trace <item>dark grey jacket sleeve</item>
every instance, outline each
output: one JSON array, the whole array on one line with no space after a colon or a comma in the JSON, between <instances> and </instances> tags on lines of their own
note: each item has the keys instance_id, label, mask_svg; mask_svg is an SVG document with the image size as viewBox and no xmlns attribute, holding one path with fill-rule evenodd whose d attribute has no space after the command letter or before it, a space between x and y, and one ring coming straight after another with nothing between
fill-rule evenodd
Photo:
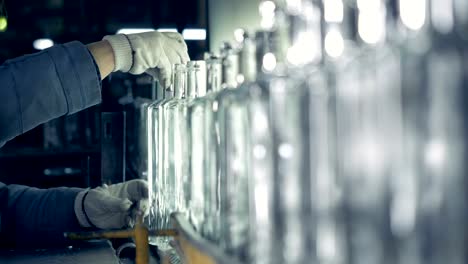
<instances>
[{"instance_id":1,"label":"dark grey jacket sleeve","mask_svg":"<svg viewBox=\"0 0 468 264\"><path fill-rule=\"evenodd\" d=\"M6 61L0 68L0 146L9 140L47 121L67 114L71 114L101 102L100 82L94 61L86 46L76 41L61 45L57 45L41 52Z\"/></svg>"},{"instance_id":2,"label":"dark grey jacket sleeve","mask_svg":"<svg viewBox=\"0 0 468 264\"><path fill-rule=\"evenodd\" d=\"M78 42L71 42L63 45L58 45L41 52L7 61L0 67L0 146L9 140L47 121L67 114L71 114L101 102L101 85L98 71L91 55L85 45ZM64 243L63 232L77 230L79 226L74 211L74 201L77 194L81 189L75 188L59 188L43 190L17 185L5 185L0 182L0 244L5 244L9 246L24 246L45 247Z\"/></svg>"},{"instance_id":3,"label":"dark grey jacket sleeve","mask_svg":"<svg viewBox=\"0 0 468 264\"><path fill-rule=\"evenodd\" d=\"M0 245L8 247L27 247L42 248L54 246L61 246L71 242L63 237L63 232L70 231L77 231L81 230L74 211L74 201L76 196L83 189L77 188L68 188L64 187L48 189L40 189L18 185L11 185L5 186L0 183L0 192L4 192L7 198L4 202L1 217Z\"/></svg>"}]
</instances>

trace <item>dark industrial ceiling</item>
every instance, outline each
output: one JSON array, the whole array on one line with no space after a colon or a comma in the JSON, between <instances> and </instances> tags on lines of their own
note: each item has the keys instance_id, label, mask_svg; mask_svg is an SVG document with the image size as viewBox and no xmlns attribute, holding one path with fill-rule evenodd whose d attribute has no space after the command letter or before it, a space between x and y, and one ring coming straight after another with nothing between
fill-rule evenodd
<instances>
[{"instance_id":1,"label":"dark industrial ceiling","mask_svg":"<svg viewBox=\"0 0 468 264\"><path fill-rule=\"evenodd\" d=\"M185 28L206 28L207 22L206 0L98 0L68 0L0 0L6 8L8 16L8 26L5 32L0 32L0 64L7 59L36 51L32 45L33 41L40 38L50 38L56 43L62 43L78 39L84 43L100 40L105 34L114 34L118 29L131 27L136 28L151 28L176 27L180 32ZM191 48L191 55L197 57L205 48L206 41L188 43Z\"/></svg>"}]
</instances>

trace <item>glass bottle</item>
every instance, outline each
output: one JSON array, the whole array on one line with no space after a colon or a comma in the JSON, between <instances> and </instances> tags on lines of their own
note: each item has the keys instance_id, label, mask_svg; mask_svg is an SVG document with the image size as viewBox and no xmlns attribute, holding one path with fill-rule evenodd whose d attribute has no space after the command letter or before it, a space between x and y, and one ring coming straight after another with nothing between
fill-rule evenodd
<instances>
[{"instance_id":1,"label":"glass bottle","mask_svg":"<svg viewBox=\"0 0 468 264\"><path fill-rule=\"evenodd\" d=\"M374 151L376 160L380 161L381 147L382 142L375 138L381 135L375 130L374 115L369 111L375 105L372 99L376 99L373 92L377 90L373 78L374 63L373 58L365 64L362 54L366 54L367 50L360 47L355 39L358 34L355 18L357 18L355 5L350 5L345 1L334 1L324 0L324 45L325 65L327 73L329 98L329 110L328 127L331 137L328 144L330 162L317 177L318 193L316 200L318 226L317 231L317 256L322 263L357 263L380 259L382 252L381 235L384 206L379 207L374 205L382 205L385 192L381 192L385 182L382 169L369 152ZM360 10L364 10L362 3L372 7L380 7L379 1L373 1L376 5L360 0ZM380 20L380 10L363 13ZM364 188L371 188L373 183L377 184L375 190L360 192L360 181ZM378 20L365 25L375 25L379 31L381 28ZM362 199L364 193L373 195L372 199ZM361 91L368 90L366 95ZM373 248L368 251L363 248ZM358 235L361 239L355 239ZM378 168L373 170L368 168Z\"/></svg>"},{"instance_id":2,"label":"glass bottle","mask_svg":"<svg viewBox=\"0 0 468 264\"><path fill-rule=\"evenodd\" d=\"M162 139L163 125L163 106L173 99L173 86L163 90L162 99L151 104L148 108L148 124L147 128L148 134L148 179L150 208L149 219L149 228L160 229L168 228L167 222L165 219L164 212L166 204L165 204L162 196L164 189L162 180L163 170L163 143ZM167 240L160 237L150 237L149 242L154 245L160 244Z\"/></svg>"},{"instance_id":3,"label":"glass bottle","mask_svg":"<svg viewBox=\"0 0 468 264\"><path fill-rule=\"evenodd\" d=\"M399 149L401 145L401 112L398 51L390 46L387 23L388 19L385 1L373 1L373 5L363 1L357 1L353 8L347 7L345 13L356 19L350 24L341 26L346 29L356 25L354 32L342 35L346 38L343 53L340 57L332 58L335 82L336 100L337 148L338 174L341 181L343 214L346 220L346 260L351 263L392 263L391 250L387 245L390 240L390 228L388 220L389 184L397 175L396 169Z\"/></svg>"},{"instance_id":4,"label":"glass bottle","mask_svg":"<svg viewBox=\"0 0 468 264\"><path fill-rule=\"evenodd\" d=\"M204 121L203 132L203 142L205 159L203 165L204 172L203 191L205 196L204 201L204 222L202 226L202 233L204 237L214 242L218 242L220 234L219 229L219 194L218 167L215 149L215 138L211 135L215 129L213 118L213 112L217 109L217 105L212 104L216 95L221 89L222 69L221 60L218 56L212 55L207 55L206 59L207 71L207 94L199 100L194 101L189 110L189 114L193 120L197 112L202 113Z\"/></svg>"},{"instance_id":5,"label":"glass bottle","mask_svg":"<svg viewBox=\"0 0 468 264\"><path fill-rule=\"evenodd\" d=\"M466 197L466 168L465 164L466 156L466 125L464 101L466 97L466 62L463 58L466 53L466 39L464 34L466 27L463 18L457 17L458 9L462 1L422 0L415 3L404 0L399 0L400 18L404 26L404 41L401 47L403 97L404 129L405 141L404 148L405 160L404 167L407 177L412 180L413 186L408 187L401 184L395 193L395 199L408 199L407 207L392 216L399 216L399 229L392 230L399 240L405 242L406 247L398 247L399 263L408 263L408 260L417 263L462 263L467 261L464 251L464 235L466 231Z\"/></svg>"},{"instance_id":6,"label":"glass bottle","mask_svg":"<svg viewBox=\"0 0 468 264\"><path fill-rule=\"evenodd\" d=\"M183 113L183 106L186 94L186 65L176 64L174 67L174 98L164 105L163 114L164 121L163 126L164 131L163 135L164 149L164 170L162 183L164 200L167 205L165 209L165 217L168 224L170 220L170 214L174 212L181 212L185 213L184 200L185 197L183 193L184 189L183 180L184 182L183 169L184 157L183 152L186 142L186 124Z\"/></svg>"},{"instance_id":7,"label":"glass bottle","mask_svg":"<svg viewBox=\"0 0 468 264\"><path fill-rule=\"evenodd\" d=\"M192 99L187 104L187 111L188 147L187 156L188 166L187 179L185 183L186 189L186 204L188 208L190 221L196 230L201 233L201 227L205 220L204 216L205 194L203 189L205 178L205 169L204 164L206 156L204 149L204 116L203 107L199 107L203 102L207 86L207 74L205 61L192 61L188 67L188 91Z\"/></svg>"},{"instance_id":8,"label":"glass bottle","mask_svg":"<svg viewBox=\"0 0 468 264\"><path fill-rule=\"evenodd\" d=\"M322 58L321 49L321 9L310 1L284 1L273 7L270 1L263 1L260 6L261 13L266 18L274 17L272 30L266 33L267 39L264 43L272 42L267 52L260 53L262 71L250 92L251 99L249 109L251 138L250 146L252 155L250 188L252 241L250 257L254 263L303 263L314 262L316 258L316 220L313 202L316 189L317 171L321 168L316 164L323 161L318 158L328 159L326 149L318 149L310 144L318 132L322 136L327 134L320 129L326 122L327 114L327 94L324 74L318 69ZM268 173L256 169L261 163ZM323 156L310 154L323 151Z\"/></svg>"},{"instance_id":9,"label":"glass bottle","mask_svg":"<svg viewBox=\"0 0 468 264\"><path fill-rule=\"evenodd\" d=\"M152 196L153 204L150 210L150 215L152 210L155 216L155 229L166 229L171 228L170 221L170 214L173 206L170 202L167 192L169 182L166 176L166 159L169 146L166 140L167 128L165 121L165 110L168 104L174 100L175 91L175 87L180 86L180 82L185 83L183 77L181 80L180 72L176 81L175 75L177 66L173 65L173 74L171 77L173 80L173 84L164 91L164 99L158 103L151 107L152 122L153 144L152 150L154 160L152 172L154 180L152 182L153 188L151 188L153 192ZM167 249L170 247L168 243L170 238L166 237L154 237L149 240L151 244L156 245L162 249Z\"/></svg>"},{"instance_id":10,"label":"glass bottle","mask_svg":"<svg viewBox=\"0 0 468 264\"><path fill-rule=\"evenodd\" d=\"M281 250L276 242L280 239L276 228L277 218L277 208L275 205L275 195L273 171L273 158L272 129L269 102L270 91L267 86L260 83L263 73L265 67L263 62L268 62L268 54L272 54L273 33L270 31L258 31L255 35L256 57L256 70L258 79L254 82L246 82L242 85L248 94L248 101L246 101L248 123L250 134L247 150L251 160L248 169L249 218L250 225L249 232L248 258L250 263L280 263L279 256Z\"/></svg>"},{"instance_id":11,"label":"glass bottle","mask_svg":"<svg viewBox=\"0 0 468 264\"><path fill-rule=\"evenodd\" d=\"M178 126L180 131L180 149L177 151L181 153L180 162L177 171L180 171L178 178L182 179L183 195L183 203L182 207L186 209L188 219L190 220L191 214L189 210L191 190L192 177L190 173L191 165L191 133L189 124L188 107L198 95L198 89L202 93L204 93L200 90L205 88L200 87L202 80L198 80L201 74L206 75L204 71L201 73L201 68L205 68L205 61L190 61L187 65L187 76L184 100L180 101L177 107L179 113L180 123Z\"/></svg>"},{"instance_id":12,"label":"glass bottle","mask_svg":"<svg viewBox=\"0 0 468 264\"><path fill-rule=\"evenodd\" d=\"M228 167L236 165L238 169L246 163L233 155L232 151L238 151L233 149L229 150L227 144L225 134L226 124L232 120L225 120L231 118L226 116L226 111L229 106L227 104L228 98L238 86L237 82L237 78L239 71L239 59L238 50L233 48L229 45L226 45L222 51L222 71L223 85L224 89L217 94L213 103L216 107L213 118L215 129L213 135L215 139L215 149L218 165L219 175L220 209L220 230L221 246L229 252L233 250L231 243L232 241L230 229L236 227L230 225L231 210L234 206L234 200L237 194L234 191L236 183L235 180L227 175ZM236 135L234 140L244 135Z\"/></svg>"},{"instance_id":13,"label":"glass bottle","mask_svg":"<svg viewBox=\"0 0 468 264\"><path fill-rule=\"evenodd\" d=\"M217 208L215 224L216 232L215 230L216 241L220 243L222 248L226 248L226 237L224 221L227 215L228 190L226 188L226 175L225 170L226 164L224 139L221 135L224 128L222 122L218 117L221 105L221 99L228 89L237 87L237 76L239 68L238 61L238 50L233 48L230 43L224 42L220 50L221 74L221 90L214 94L208 110L211 111L210 123L207 123L207 127L208 137L211 137L212 146L210 146L209 155L208 159L212 170L208 173L212 173L212 184L216 184L216 193L217 198L216 205Z\"/></svg>"},{"instance_id":14,"label":"glass bottle","mask_svg":"<svg viewBox=\"0 0 468 264\"><path fill-rule=\"evenodd\" d=\"M154 107L158 105L160 101L164 100L164 97L158 96L156 100L152 101L146 105L142 110L146 112L141 116L144 116L145 123L146 135L144 144L146 145L140 148L145 148L146 160L146 171L148 186L149 205L150 211L147 220L148 227L152 228L155 227L156 220L155 205L155 196L154 187L155 175L153 171L155 165L154 152L154 133L153 116L152 112ZM157 82L156 80L153 80L153 89L156 90Z\"/></svg>"},{"instance_id":15,"label":"glass bottle","mask_svg":"<svg viewBox=\"0 0 468 264\"><path fill-rule=\"evenodd\" d=\"M216 115L216 121L219 126L219 143L217 147L218 157L220 157L220 192L222 196L221 203L221 227L224 246L228 253L232 254L244 261L247 259L247 250L249 219L249 204L247 195L239 196L238 193L248 193L248 179L250 156L248 149L249 140L248 103L249 91L248 86L256 79L256 52L255 41L248 34L244 34L242 43L237 51L230 52L225 59L225 66L226 77L227 88L218 94L218 111Z\"/></svg>"}]
</instances>

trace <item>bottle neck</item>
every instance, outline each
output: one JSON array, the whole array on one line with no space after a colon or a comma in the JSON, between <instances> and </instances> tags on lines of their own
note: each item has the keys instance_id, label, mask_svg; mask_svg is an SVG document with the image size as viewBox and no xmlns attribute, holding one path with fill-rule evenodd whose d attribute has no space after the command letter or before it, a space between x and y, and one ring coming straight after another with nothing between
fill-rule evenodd
<instances>
[{"instance_id":1,"label":"bottle neck","mask_svg":"<svg viewBox=\"0 0 468 264\"><path fill-rule=\"evenodd\" d=\"M174 97L174 94L173 87L170 87L166 89L161 89L163 90L162 95L163 99L170 99Z\"/></svg>"},{"instance_id":2,"label":"bottle neck","mask_svg":"<svg viewBox=\"0 0 468 264\"><path fill-rule=\"evenodd\" d=\"M264 40L256 46L269 45L268 47L261 47L259 54L267 56L260 60L257 55L257 61L262 61L263 71L280 71L287 66L301 66L321 63L323 58L322 31L322 6L311 0L277 0L273 9L270 7L260 11L263 21L271 20L271 27L266 28L266 35L270 43L267 44ZM261 4L260 9L265 6L266 1Z\"/></svg>"},{"instance_id":3,"label":"bottle neck","mask_svg":"<svg viewBox=\"0 0 468 264\"><path fill-rule=\"evenodd\" d=\"M205 61L189 61L187 69L187 98L194 98L206 95L206 80L207 76L206 69L206 65Z\"/></svg>"},{"instance_id":4,"label":"bottle neck","mask_svg":"<svg viewBox=\"0 0 468 264\"><path fill-rule=\"evenodd\" d=\"M413 31L421 31L430 34L431 37L444 39L446 37L455 33L460 36L467 37L462 34L465 33L468 20L468 3L463 0L415 0L411 1L405 0L400 0L400 16L401 20L406 27ZM413 10L409 9L413 6ZM447 39L446 41L451 41Z\"/></svg>"},{"instance_id":5,"label":"bottle neck","mask_svg":"<svg viewBox=\"0 0 468 264\"><path fill-rule=\"evenodd\" d=\"M383 43L386 39L387 29L386 7L383 0L375 0L371 1L367 0L356 0L356 6L353 11L357 16L357 31L359 36L359 40L357 44L361 45L363 44L372 46Z\"/></svg>"},{"instance_id":6,"label":"bottle neck","mask_svg":"<svg viewBox=\"0 0 468 264\"><path fill-rule=\"evenodd\" d=\"M342 0L324 0L322 5L323 15L323 26L324 30L323 35L323 40L324 54L331 59L338 59L345 53L355 41L357 33L355 10Z\"/></svg>"},{"instance_id":7,"label":"bottle neck","mask_svg":"<svg viewBox=\"0 0 468 264\"><path fill-rule=\"evenodd\" d=\"M264 71L266 65L265 64L265 59L268 53L269 54L273 54L272 43L272 34L274 34L270 31L265 30L261 30L256 32L255 36L256 50L256 72L260 72Z\"/></svg>"},{"instance_id":8,"label":"bottle neck","mask_svg":"<svg viewBox=\"0 0 468 264\"><path fill-rule=\"evenodd\" d=\"M174 89L174 98L180 99L185 97L186 81L187 71L185 65L177 64L174 67L174 85L173 83Z\"/></svg>"},{"instance_id":9,"label":"bottle neck","mask_svg":"<svg viewBox=\"0 0 468 264\"><path fill-rule=\"evenodd\" d=\"M239 56L238 52L234 50L229 50L222 60L222 85L224 85L228 87L233 87L231 88L237 87L238 83L237 81L237 77L239 73Z\"/></svg>"},{"instance_id":10,"label":"bottle neck","mask_svg":"<svg viewBox=\"0 0 468 264\"><path fill-rule=\"evenodd\" d=\"M256 80L257 69L256 62L256 46L255 41L250 38L249 36L245 35L242 43L242 47L240 53L239 74L240 78L239 82L252 82Z\"/></svg>"},{"instance_id":11,"label":"bottle neck","mask_svg":"<svg viewBox=\"0 0 468 264\"><path fill-rule=\"evenodd\" d=\"M222 66L221 59L214 57L207 59L207 80L208 86L207 88L208 92L216 92L220 90L221 90L222 78Z\"/></svg>"}]
</instances>

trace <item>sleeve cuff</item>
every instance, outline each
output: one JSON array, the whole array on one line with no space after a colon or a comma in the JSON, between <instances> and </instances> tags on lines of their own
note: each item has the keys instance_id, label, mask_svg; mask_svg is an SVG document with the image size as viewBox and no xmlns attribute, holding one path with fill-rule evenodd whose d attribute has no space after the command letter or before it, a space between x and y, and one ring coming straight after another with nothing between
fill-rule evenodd
<instances>
[{"instance_id":1,"label":"sleeve cuff","mask_svg":"<svg viewBox=\"0 0 468 264\"><path fill-rule=\"evenodd\" d=\"M75 199L74 206L74 208L75 214L80 225L81 226L87 228L93 227L92 226L87 219L84 213L83 202L85 195L88 191L89 190L86 190L79 193L78 194Z\"/></svg>"},{"instance_id":2,"label":"sleeve cuff","mask_svg":"<svg viewBox=\"0 0 468 264\"><path fill-rule=\"evenodd\" d=\"M109 35L104 37L103 39L108 41L112 48L114 52L114 56L115 64L113 72L120 71L124 72L128 72L132 65L132 52L131 45L128 39L125 35L121 34L115 35Z\"/></svg>"}]
</instances>

